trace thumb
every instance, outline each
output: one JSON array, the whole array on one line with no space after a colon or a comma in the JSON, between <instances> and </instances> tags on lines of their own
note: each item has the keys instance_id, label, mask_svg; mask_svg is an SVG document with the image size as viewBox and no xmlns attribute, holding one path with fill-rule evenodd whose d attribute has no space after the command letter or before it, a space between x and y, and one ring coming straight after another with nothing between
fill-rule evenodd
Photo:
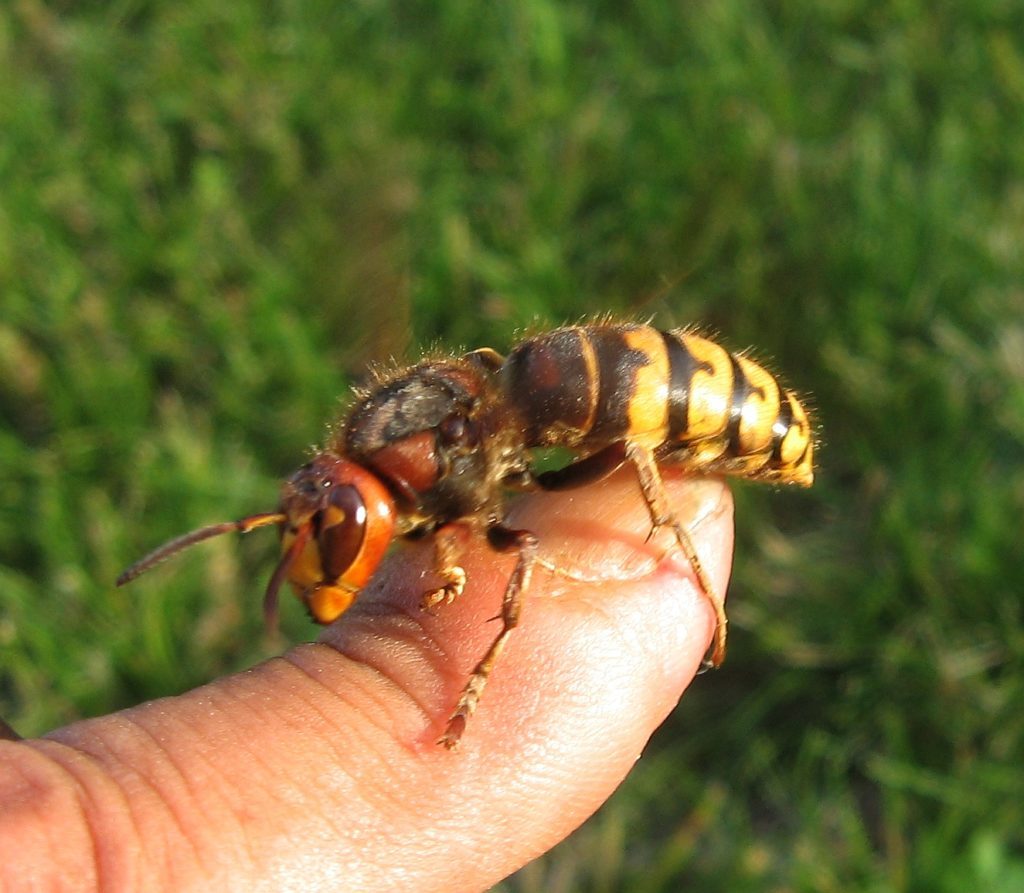
<instances>
[{"instance_id":1,"label":"thumb","mask_svg":"<svg viewBox=\"0 0 1024 893\"><path fill-rule=\"evenodd\" d=\"M115 835L93 835L90 844L107 877L130 878L134 888L222 884L227 889L483 891L569 834L612 793L697 670L713 631L713 612L678 549L661 558L672 540L665 532L646 543L651 524L633 473L622 472L602 484L563 493L534 495L516 504L508 523L537 533L543 566L534 573L517 626L455 753L435 744L467 678L500 628L495 618L515 557L495 554L480 537L464 537L460 562L470 580L458 600L427 613L419 608L423 593L436 585L430 541L398 550L343 619L327 630L320 643L297 647L283 657L190 693L64 729L36 747L36 758L54 761L73 774L93 812L92 828L123 828L146 845L133 850ZM670 500L721 594L727 582L732 545L731 500L719 481L666 477Z\"/></svg>"}]
</instances>

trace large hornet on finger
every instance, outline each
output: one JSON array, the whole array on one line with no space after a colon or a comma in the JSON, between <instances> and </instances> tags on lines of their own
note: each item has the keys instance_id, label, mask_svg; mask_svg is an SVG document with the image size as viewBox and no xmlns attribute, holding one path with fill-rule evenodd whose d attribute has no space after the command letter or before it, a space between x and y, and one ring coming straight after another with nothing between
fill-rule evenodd
<instances>
[{"instance_id":1,"label":"large hornet on finger","mask_svg":"<svg viewBox=\"0 0 1024 893\"><path fill-rule=\"evenodd\" d=\"M361 393L325 448L284 482L279 509L203 528L166 543L124 572L117 582L123 585L179 550L222 533L278 525L283 553L267 587L264 607L268 624L276 620L278 590L286 580L318 623L329 624L345 612L379 566L393 537L429 534L435 536L436 570L442 585L424 594L425 608L460 596L467 578L458 561L455 531L461 525L484 531L493 549L518 556L503 597L500 630L472 673L438 743L455 748L516 623L538 550L535 534L505 524L505 500L508 489L563 489L602 479L625 464L633 468L654 529L667 528L691 564L718 621L707 663L717 667L725 657L727 621L722 593L715 593L690 539L669 506L658 465L670 463L695 474L723 474L776 483L812 485L814 434L802 402L761 365L688 330L660 331L648 325L596 323L553 330L522 341L504 358L488 347L453 359L428 360L382 377ZM532 449L558 446L572 450L577 458L562 469L539 473L532 468Z\"/></svg>"}]
</instances>

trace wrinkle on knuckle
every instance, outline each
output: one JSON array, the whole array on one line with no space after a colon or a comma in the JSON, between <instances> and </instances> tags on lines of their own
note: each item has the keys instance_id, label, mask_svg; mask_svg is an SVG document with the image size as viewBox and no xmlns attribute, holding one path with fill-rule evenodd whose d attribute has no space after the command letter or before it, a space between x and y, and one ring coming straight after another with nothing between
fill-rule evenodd
<instances>
[{"instance_id":1,"label":"wrinkle on knuckle","mask_svg":"<svg viewBox=\"0 0 1024 893\"><path fill-rule=\"evenodd\" d=\"M132 782L148 790L168 822L162 830L164 838L174 838L184 843L184 850L180 847L174 847L173 861L179 864L183 855L189 857L197 870L205 871L204 829L194 821L197 816L210 814L212 810L213 787L206 782L215 769L207 764L209 771L203 773L203 781L198 780L196 771L190 771L173 748L166 747L159 736L155 735L144 722L134 722L134 728L148 741L147 771L131 770ZM149 836L142 829L132 807L137 798L129 796L126 800L139 837L144 840ZM201 754L191 751L189 759L204 759ZM226 814L224 809L218 811L218 822Z\"/></svg>"},{"instance_id":2,"label":"wrinkle on knuckle","mask_svg":"<svg viewBox=\"0 0 1024 893\"><path fill-rule=\"evenodd\" d=\"M345 756L353 750L380 751L384 742L394 742L407 749L412 746L398 730L406 727L427 728L433 718L430 708L415 691L415 686L402 678L402 673L389 666L386 658L375 659L343 645L331 644L318 646L329 649L345 664L325 668L304 649L287 653L283 658L292 670L300 674L304 685L293 692L305 709L313 710L323 725L324 735L336 758Z\"/></svg>"},{"instance_id":3,"label":"wrinkle on knuckle","mask_svg":"<svg viewBox=\"0 0 1024 893\"><path fill-rule=\"evenodd\" d=\"M427 750L418 743L420 735L410 742L400 730L410 723L413 729L428 729L433 719L408 691L408 687L381 668L341 655L352 665L358 664L370 674L354 682L361 694L353 698L353 689L338 689L327 680L343 677L352 681L351 673L331 674L326 680L293 652L284 657L311 687L302 701L316 711L324 725L323 745L314 758L325 761L319 779L328 804L348 802L354 797L368 806L359 823L372 827L376 836L386 834L395 818L404 816L411 808L410 799L418 788L410 779L424 778L420 769L434 749ZM323 827L336 826L340 839L351 835L350 816L336 815L326 806L320 822ZM396 711L407 710L411 705L413 710L402 722L395 720ZM392 696L393 692L401 699L397 707ZM379 689L384 685L387 695Z\"/></svg>"},{"instance_id":4,"label":"wrinkle on knuckle","mask_svg":"<svg viewBox=\"0 0 1024 893\"><path fill-rule=\"evenodd\" d=\"M115 777L95 756L80 748L54 740L42 739L25 745L26 749L12 761L20 778L21 795L5 804L3 839L10 845L18 845L19 864L23 866L33 862L65 877L73 877L86 889L130 889L139 875L142 839L127 793Z\"/></svg>"}]
</instances>

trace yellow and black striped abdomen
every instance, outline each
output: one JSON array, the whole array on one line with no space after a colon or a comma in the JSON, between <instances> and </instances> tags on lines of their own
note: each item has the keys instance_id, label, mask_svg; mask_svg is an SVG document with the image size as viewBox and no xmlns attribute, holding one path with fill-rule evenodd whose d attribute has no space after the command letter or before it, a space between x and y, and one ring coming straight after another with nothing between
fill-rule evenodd
<instances>
[{"instance_id":1,"label":"yellow and black striped abdomen","mask_svg":"<svg viewBox=\"0 0 1024 893\"><path fill-rule=\"evenodd\" d=\"M813 482L813 435L807 413L792 392L782 389L773 375L751 359L733 354L714 342L684 330L665 332L643 325L596 324L559 329L524 341L512 351L500 370L502 390L523 424L527 446L565 446L589 453L617 441L630 441L656 450L661 461L679 463L700 473L721 473L807 486Z\"/></svg>"}]
</instances>

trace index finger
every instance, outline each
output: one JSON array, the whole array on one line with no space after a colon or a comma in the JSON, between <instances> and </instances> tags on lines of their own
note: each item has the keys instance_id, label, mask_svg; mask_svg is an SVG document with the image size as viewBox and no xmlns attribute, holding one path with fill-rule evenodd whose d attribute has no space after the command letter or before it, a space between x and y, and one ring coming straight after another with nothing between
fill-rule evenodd
<instances>
[{"instance_id":1,"label":"index finger","mask_svg":"<svg viewBox=\"0 0 1024 893\"><path fill-rule=\"evenodd\" d=\"M599 484L563 493L530 496L514 507L510 522L537 533L545 559L593 582L538 571L529 588L522 616L457 753L434 744L471 669L494 635L493 622L513 559L495 554L480 537L466 537L462 560L470 581L462 597L431 614L419 607L424 591L435 585L429 542L398 550L347 614L316 644L299 646L278 659L191 692L56 731L46 740L7 744L0 800L8 805L0 849L17 858L18 870L82 877L131 878L132 888L323 889L461 891L484 890L567 836L612 793L697 670L714 628L713 612L686 562L658 539L647 543L651 523L632 474L621 473ZM713 582L724 593L732 554L731 499L720 481L665 476L668 493Z\"/></svg>"}]
</instances>

